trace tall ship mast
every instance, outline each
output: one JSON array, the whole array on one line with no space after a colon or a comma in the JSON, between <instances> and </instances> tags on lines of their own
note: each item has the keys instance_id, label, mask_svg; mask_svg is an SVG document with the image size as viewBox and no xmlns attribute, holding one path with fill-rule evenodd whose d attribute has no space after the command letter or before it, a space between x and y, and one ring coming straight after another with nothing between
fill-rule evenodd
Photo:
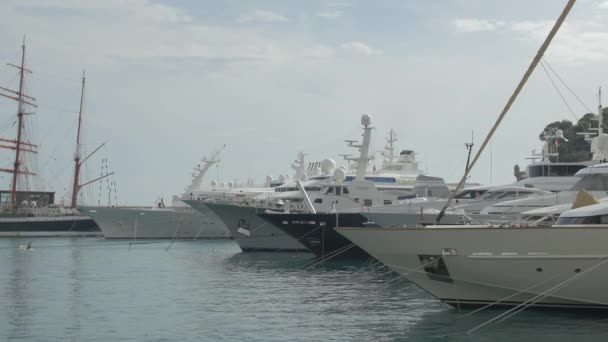
<instances>
[{"instance_id":1,"label":"tall ship mast","mask_svg":"<svg viewBox=\"0 0 608 342\"><path fill-rule=\"evenodd\" d=\"M37 154L38 145L33 144L28 141L24 135L24 115L34 114L26 111L27 106L37 108L35 103L36 99L25 94L25 73L32 73L31 70L25 68L25 62L26 50L24 37L21 49L21 65L7 64L19 70L19 87L17 91L2 87L0 88L4 93L0 92L0 96L14 100L18 102L17 113L17 133L16 140L12 139L0 138L1 143L7 143L0 146L0 148L10 149L15 151L14 163L12 169L1 168L0 171L13 174L11 192L11 205L12 209L16 209L18 205L17 196L17 189L19 182L19 175L36 175L36 173L22 168L22 153L30 153Z\"/></svg>"}]
</instances>

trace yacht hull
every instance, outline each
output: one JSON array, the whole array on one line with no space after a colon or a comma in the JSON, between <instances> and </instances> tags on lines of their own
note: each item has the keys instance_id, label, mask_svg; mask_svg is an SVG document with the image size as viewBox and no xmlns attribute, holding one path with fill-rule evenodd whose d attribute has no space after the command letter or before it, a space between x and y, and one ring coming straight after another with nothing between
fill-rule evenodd
<instances>
[{"instance_id":1,"label":"yacht hull","mask_svg":"<svg viewBox=\"0 0 608 342\"><path fill-rule=\"evenodd\" d=\"M259 209L253 207L219 203L211 203L194 200L187 200L186 202L195 209L203 212L209 210L219 217L228 229L243 252L271 251L292 252L303 252L310 251L304 245L272 224L257 216Z\"/></svg>"},{"instance_id":2,"label":"yacht hull","mask_svg":"<svg viewBox=\"0 0 608 342\"><path fill-rule=\"evenodd\" d=\"M608 282L608 226L587 228L577 227L541 228L474 228L470 226L459 228L337 228L339 232L395 271L412 281L439 299L454 306L479 306L494 303L498 305L520 305L544 307L608 309L608 293L604 290Z\"/></svg>"},{"instance_id":3,"label":"yacht hull","mask_svg":"<svg viewBox=\"0 0 608 342\"><path fill-rule=\"evenodd\" d=\"M92 217L99 226L104 236L108 239L194 239L225 238L229 237L227 230L219 223L190 208L157 208L117 207L82 207L81 211Z\"/></svg>"},{"instance_id":4,"label":"yacht hull","mask_svg":"<svg viewBox=\"0 0 608 342\"><path fill-rule=\"evenodd\" d=\"M299 241L309 249L317 256L322 257L326 256L339 257L369 257L369 254L357 246L352 246L351 242L333 229L337 224L345 226L363 226L367 219L360 214L356 213L346 213L337 215L334 213L312 214L301 214L265 213L257 215L272 224Z\"/></svg>"},{"instance_id":5,"label":"yacht hull","mask_svg":"<svg viewBox=\"0 0 608 342\"><path fill-rule=\"evenodd\" d=\"M74 215L75 216L46 216L24 217L0 217L0 237L63 237L102 236L102 232L94 221L90 217Z\"/></svg>"}]
</instances>

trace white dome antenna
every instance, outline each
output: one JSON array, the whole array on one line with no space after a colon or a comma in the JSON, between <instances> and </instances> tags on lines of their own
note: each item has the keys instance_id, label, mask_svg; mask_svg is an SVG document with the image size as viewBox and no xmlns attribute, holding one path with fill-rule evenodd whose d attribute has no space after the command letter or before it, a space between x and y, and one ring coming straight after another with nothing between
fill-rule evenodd
<instances>
[{"instance_id":1,"label":"white dome antenna","mask_svg":"<svg viewBox=\"0 0 608 342\"><path fill-rule=\"evenodd\" d=\"M363 114L361 117L361 124L365 127L367 127L371 125L371 116L368 114Z\"/></svg>"}]
</instances>

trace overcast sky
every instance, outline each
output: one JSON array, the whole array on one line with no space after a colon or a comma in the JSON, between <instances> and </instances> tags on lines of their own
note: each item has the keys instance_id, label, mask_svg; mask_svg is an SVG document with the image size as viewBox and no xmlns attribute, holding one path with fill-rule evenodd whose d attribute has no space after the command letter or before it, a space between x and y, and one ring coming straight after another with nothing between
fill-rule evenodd
<instances>
[{"instance_id":1,"label":"overcast sky","mask_svg":"<svg viewBox=\"0 0 608 342\"><path fill-rule=\"evenodd\" d=\"M48 187L62 195L71 180L71 164L81 73L86 68L88 87L86 101L86 140L89 151L104 140L110 140L97 159L92 159L85 180L100 174L100 158L108 158L116 180L119 203L150 204L159 197L181 193L200 157L225 144L221 166L209 175L206 184L213 178L224 180L254 178L261 183L265 176L291 172L289 166L300 150L308 153L309 160L319 160L348 152L342 140L360 138L359 118L364 112L373 116L375 150L381 148L389 128L397 129L400 149L415 149L420 165L431 174L456 182L464 169L465 145L474 130L475 142L481 142L516 85L566 1L504 1L458 0L301 1L97 0L5 0L0 3L0 86L17 87L15 70L5 66L6 62L18 63L22 36L27 35L28 66L34 73L28 78L28 91L38 99L37 121L41 171ZM511 183L514 163L525 165L532 149L539 149L538 134L548 122L574 118L542 69L537 69L496 135L491 147L472 173L472 180L483 183ZM579 0L546 55L546 61L590 109L597 108L597 86L605 85L608 68L608 0ZM11 135L10 116L15 114L15 103L0 98L2 134ZM588 111L562 87L568 102L578 117ZM0 167L11 167L11 155L3 152ZM6 185L11 176L2 174L1 182Z\"/></svg>"}]
</instances>

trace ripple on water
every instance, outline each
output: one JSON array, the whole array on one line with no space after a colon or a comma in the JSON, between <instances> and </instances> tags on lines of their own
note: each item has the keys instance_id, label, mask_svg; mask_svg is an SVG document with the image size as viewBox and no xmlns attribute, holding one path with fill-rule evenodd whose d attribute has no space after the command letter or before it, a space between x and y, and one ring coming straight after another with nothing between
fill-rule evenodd
<instances>
[{"instance_id":1,"label":"ripple on water","mask_svg":"<svg viewBox=\"0 0 608 342\"><path fill-rule=\"evenodd\" d=\"M222 340L283 341L289 340L424 341L503 341L536 339L558 341L569 341L576 338L603 340L608 336L608 325L602 316L527 310L500 324L481 329L472 335L465 332L497 315L502 311L486 310L467 318L453 321L464 314L439 302L413 284L369 260L334 260L307 269L318 260L308 253L241 253L234 241L204 241L173 244L167 251L168 243L131 246L101 239L0 239L0 304L0 340L19 339L48 341L81 340L140 340L163 341ZM32 241L36 251L26 253L12 247L22 245Z\"/></svg>"}]
</instances>

